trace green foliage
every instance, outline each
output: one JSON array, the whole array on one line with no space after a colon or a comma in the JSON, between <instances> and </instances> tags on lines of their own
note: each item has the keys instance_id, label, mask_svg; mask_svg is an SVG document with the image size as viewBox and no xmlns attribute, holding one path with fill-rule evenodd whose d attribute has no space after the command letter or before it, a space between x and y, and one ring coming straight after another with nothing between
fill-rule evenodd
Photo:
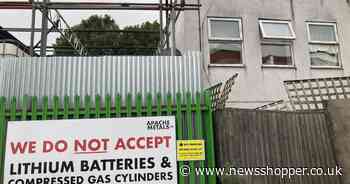
<instances>
[{"instance_id":1,"label":"green foliage","mask_svg":"<svg viewBox=\"0 0 350 184\"><path fill-rule=\"evenodd\" d=\"M132 33L124 33L126 34L122 34L121 41L121 45L125 45L126 47L130 47L134 46L139 47L152 48L157 47L159 40L159 34L141 33L136 34ZM147 22L140 24L142 25L129 26L125 27L124 30L129 31L158 31L160 26L158 22L156 20L152 23L147 21Z\"/></svg>"},{"instance_id":2,"label":"green foliage","mask_svg":"<svg viewBox=\"0 0 350 184\"><path fill-rule=\"evenodd\" d=\"M159 40L159 34L155 33L132 33L110 32L76 32L76 34L81 41L88 49L88 55L151 55L156 51L153 49L157 47ZM108 15L101 16L93 15L79 24L72 27L72 30L121 30L112 18ZM56 39L56 43L54 44L55 50L55 55L77 55L63 36ZM151 22L147 22L140 24L142 25L128 26L122 30L130 31L151 31L149 32L159 31L159 24L157 21ZM57 47L68 47L72 49L61 49ZM136 48L147 48L145 49L134 49ZM111 47L115 49L109 48Z\"/></svg>"}]
</instances>

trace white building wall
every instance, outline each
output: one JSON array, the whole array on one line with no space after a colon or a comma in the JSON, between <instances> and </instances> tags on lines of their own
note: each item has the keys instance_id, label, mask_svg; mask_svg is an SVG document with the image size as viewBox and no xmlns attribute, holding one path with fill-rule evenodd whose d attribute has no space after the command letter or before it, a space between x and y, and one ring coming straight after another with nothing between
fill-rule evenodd
<instances>
[{"instance_id":1,"label":"white building wall","mask_svg":"<svg viewBox=\"0 0 350 184\"><path fill-rule=\"evenodd\" d=\"M11 43L0 43L0 57L11 57L9 56L16 57L22 57L29 56L29 55L15 45Z\"/></svg>"},{"instance_id":2,"label":"white building wall","mask_svg":"<svg viewBox=\"0 0 350 184\"><path fill-rule=\"evenodd\" d=\"M207 87L226 80L234 73L239 73L239 77L228 101L229 106L245 108L254 108L275 101L288 98L283 86L283 81L287 80L348 75L350 74L350 34L345 34L350 32L350 5L344 0L251 0L211 0L202 1L201 16L200 20L202 31L202 48L194 43L199 43L198 30L198 16L192 15L192 13L185 13L180 17L177 29L179 37L177 39L178 45L182 51L202 49L204 61L203 66L207 75L205 83ZM207 18L211 16L220 17L233 17L242 19L243 33L243 49L242 54L244 66L240 67L226 66L209 66ZM296 34L296 38L293 42L293 48L292 46L295 67L283 68L268 68L262 67L261 55L261 41L258 23L258 18L287 20L291 20ZM307 32L306 21L329 21L337 23L340 46L341 60L343 67L342 69L312 69L310 63ZM185 36L180 36L183 32Z\"/></svg>"}]
</instances>

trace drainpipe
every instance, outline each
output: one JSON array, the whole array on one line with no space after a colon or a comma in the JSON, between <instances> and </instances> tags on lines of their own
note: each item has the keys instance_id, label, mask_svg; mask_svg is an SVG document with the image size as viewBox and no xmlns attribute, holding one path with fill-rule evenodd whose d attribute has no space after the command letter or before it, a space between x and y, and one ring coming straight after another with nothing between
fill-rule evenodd
<instances>
[{"instance_id":1,"label":"drainpipe","mask_svg":"<svg viewBox=\"0 0 350 184\"><path fill-rule=\"evenodd\" d=\"M295 22L295 15L294 4L294 0L290 0L291 14L293 22L294 20Z\"/></svg>"}]
</instances>

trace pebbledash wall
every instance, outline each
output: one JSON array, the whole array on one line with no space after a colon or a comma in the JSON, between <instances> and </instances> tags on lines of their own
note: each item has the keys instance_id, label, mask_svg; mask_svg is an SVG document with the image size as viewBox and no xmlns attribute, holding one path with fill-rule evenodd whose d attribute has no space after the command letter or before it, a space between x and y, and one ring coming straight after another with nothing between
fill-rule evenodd
<instances>
[{"instance_id":1,"label":"pebbledash wall","mask_svg":"<svg viewBox=\"0 0 350 184\"><path fill-rule=\"evenodd\" d=\"M254 108L275 101L282 99L287 100L287 95L283 86L283 80L290 80L341 76L350 74L350 27L350 3L345 0L247 0L186 0L190 3L202 3L201 12L185 12L179 18L177 25L177 47L183 52L190 50L201 50L203 54L203 59L202 68L204 68L204 86L210 86L225 80L235 73L239 74L238 80L234 87L228 102L228 106L246 108ZM210 65L209 61L208 34L208 17L241 19L242 29L242 65ZM293 60L292 66L286 67L263 67L261 45L262 40L259 25L260 19L279 20L290 21L296 36L291 42L291 49ZM319 68L311 67L309 51L309 39L308 35L307 22L335 23L337 27L337 33L340 52L340 67L327 67Z\"/></svg>"}]
</instances>

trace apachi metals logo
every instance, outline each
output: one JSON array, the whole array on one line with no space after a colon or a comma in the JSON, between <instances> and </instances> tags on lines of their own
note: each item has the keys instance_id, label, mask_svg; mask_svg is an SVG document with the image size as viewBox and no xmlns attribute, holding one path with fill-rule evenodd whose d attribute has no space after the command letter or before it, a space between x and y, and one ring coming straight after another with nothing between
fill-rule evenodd
<instances>
[{"instance_id":1,"label":"apachi metals logo","mask_svg":"<svg viewBox=\"0 0 350 184\"><path fill-rule=\"evenodd\" d=\"M170 121L168 120L150 120L152 121L147 121L147 130L167 130L173 128L173 125L170 125Z\"/></svg>"}]
</instances>

